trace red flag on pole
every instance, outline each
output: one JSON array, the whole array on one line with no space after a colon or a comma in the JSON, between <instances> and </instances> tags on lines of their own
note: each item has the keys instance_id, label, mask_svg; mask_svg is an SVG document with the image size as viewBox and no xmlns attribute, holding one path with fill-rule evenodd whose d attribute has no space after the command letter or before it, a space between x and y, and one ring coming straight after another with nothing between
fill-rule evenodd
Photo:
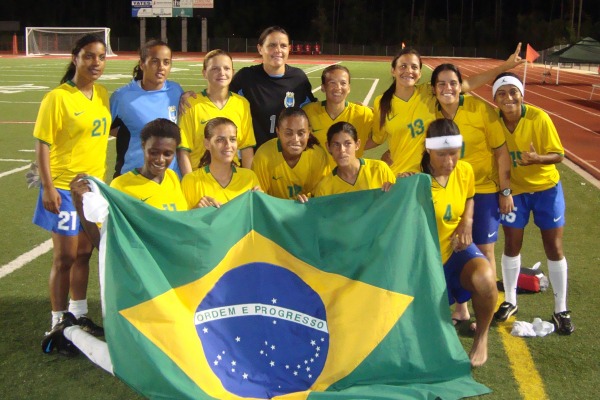
<instances>
[{"instance_id":1,"label":"red flag on pole","mask_svg":"<svg viewBox=\"0 0 600 400\"><path fill-rule=\"evenodd\" d=\"M531 63L533 63L540 55L528 44L527 43L526 56L526 60Z\"/></svg>"}]
</instances>

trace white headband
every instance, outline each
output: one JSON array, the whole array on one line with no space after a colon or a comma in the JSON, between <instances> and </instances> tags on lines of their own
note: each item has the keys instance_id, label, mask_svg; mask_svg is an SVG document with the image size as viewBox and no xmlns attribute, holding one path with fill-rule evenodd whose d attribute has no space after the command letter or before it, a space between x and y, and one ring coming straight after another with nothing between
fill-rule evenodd
<instances>
[{"instance_id":1,"label":"white headband","mask_svg":"<svg viewBox=\"0 0 600 400\"><path fill-rule=\"evenodd\" d=\"M445 136L429 138L425 138L425 145L426 149L433 150L439 150L461 148L462 146L462 135L448 135L450 136Z\"/></svg>"},{"instance_id":2,"label":"white headband","mask_svg":"<svg viewBox=\"0 0 600 400\"><path fill-rule=\"evenodd\" d=\"M502 86L507 85L513 85L517 87L520 91L522 97L524 94L524 89L523 85L519 79L513 76L504 76L502 77L497 79L494 83L492 89L494 99L498 89Z\"/></svg>"}]
</instances>

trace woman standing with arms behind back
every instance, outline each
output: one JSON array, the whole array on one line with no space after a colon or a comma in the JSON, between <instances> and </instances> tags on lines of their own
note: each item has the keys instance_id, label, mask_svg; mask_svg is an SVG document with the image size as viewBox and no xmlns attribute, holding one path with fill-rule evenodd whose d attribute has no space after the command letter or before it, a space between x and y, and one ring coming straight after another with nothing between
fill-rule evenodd
<instances>
[{"instance_id":1,"label":"woman standing with arms behind back","mask_svg":"<svg viewBox=\"0 0 600 400\"><path fill-rule=\"evenodd\" d=\"M113 93L110 99L111 112L114 121L111 127L111 135L117 136L117 159L114 176L117 177L144 165L144 156L141 141L141 130L149 122L159 118L166 118L177 124L177 107L183 91L178 83L168 80L172 64L172 52L168 44L159 40L150 40L140 47L139 60L133 71L133 80ZM177 160L172 161L170 168L177 171Z\"/></svg>"},{"instance_id":2,"label":"woman standing with arms behind back","mask_svg":"<svg viewBox=\"0 0 600 400\"><path fill-rule=\"evenodd\" d=\"M36 156L42 185L33 221L37 225L51 232L53 244L53 261L49 280L50 298L52 309L52 327L56 324L67 310L74 314L82 328L95 335L103 335L103 329L95 324L85 316L88 311L86 295L89 271L89 261L92 251L92 245L83 231L70 195L69 183L81 171L103 180L106 170L106 153L111 121L107 89L94 83L102 75L105 66L106 48L102 40L92 35L86 35L77 41L72 51L72 58L60 85L45 96L41 103L33 134L36 139ZM69 291L72 299L67 305Z\"/></svg>"},{"instance_id":3,"label":"woman standing with arms behind back","mask_svg":"<svg viewBox=\"0 0 600 400\"><path fill-rule=\"evenodd\" d=\"M259 38L257 48L259 53L262 57L262 64L243 68L235 74L230 86L231 90L245 97L250 103L257 148L269 140L276 137L277 119L283 109L291 107L299 107L316 100L311 90L311 86L305 73L300 69L287 65L290 47L288 34L283 28L275 26L264 29Z\"/></svg>"}]
</instances>

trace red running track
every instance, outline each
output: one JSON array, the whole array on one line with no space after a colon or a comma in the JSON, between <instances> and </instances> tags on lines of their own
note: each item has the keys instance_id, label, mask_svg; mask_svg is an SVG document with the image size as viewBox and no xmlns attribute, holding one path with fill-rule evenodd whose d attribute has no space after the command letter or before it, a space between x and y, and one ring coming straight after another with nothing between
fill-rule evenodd
<instances>
[{"instance_id":1,"label":"red running track","mask_svg":"<svg viewBox=\"0 0 600 400\"><path fill-rule=\"evenodd\" d=\"M525 102L543 109L549 114L557 129L566 153L566 157L600 180L600 88L596 89L592 99L589 99L593 84L600 84L600 74L587 74L561 69L559 75L559 84L555 85L557 72L554 67L551 71L551 77L546 79L547 84L542 84L543 67L528 65L525 86ZM464 78L500 65L501 61L488 59L432 58L424 58L424 63L433 68L442 63L452 63L458 66ZM491 85L486 85L473 92L478 96L493 104ZM524 74L524 65L512 70L522 78Z\"/></svg>"}]
</instances>

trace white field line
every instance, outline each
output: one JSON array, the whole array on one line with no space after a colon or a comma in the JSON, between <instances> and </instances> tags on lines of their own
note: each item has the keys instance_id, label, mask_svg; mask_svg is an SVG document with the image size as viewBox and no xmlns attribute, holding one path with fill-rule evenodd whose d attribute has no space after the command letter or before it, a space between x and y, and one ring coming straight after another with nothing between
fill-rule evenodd
<instances>
[{"instance_id":1,"label":"white field line","mask_svg":"<svg viewBox=\"0 0 600 400\"><path fill-rule=\"evenodd\" d=\"M21 159L0 159L0 162L32 162L31 160Z\"/></svg>"},{"instance_id":2,"label":"white field line","mask_svg":"<svg viewBox=\"0 0 600 400\"><path fill-rule=\"evenodd\" d=\"M30 101L0 101L0 103L17 104L39 104L42 102L40 101L34 101L36 102Z\"/></svg>"},{"instance_id":3,"label":"white field line","mask_svg":"<svg viewBox=\"0 0 600 400\"><path fill-rule=\"evenodd\" d=\"M12 261L5 265L0 268L0 279L24 266L25 265L51 250L53 246L51 241L53 240L49 239L42 243L31 250L21 255Z\"/></svg>"},{"instance_id":4,"label":"white field line","mask_svg":"<svg viewBox=\"0 0 600 400\"><path fill-rule=\"evenodd\" d=\"M28 165L26 166L20 167L4 172L0 173L0 178L13 174L18 172L23 171L30 168L30 166Z\"/></svg>"},{"instance_id":5,"label":"white field line","mask_svg":"<svg viewBox=\"0 0 600 400\"><path fill-rule=\"evenodd\" d=\"M368 105L370 101L379 82L379 79L374 79L374 81L367 95L363 101L363 105Z\"/></svg>"},{"instance_id":6,"label":"white field line","mask_svg":"<svg viewBox=\"0 0 600 400\"><path fill-rule=\"evenodd\" d=\"M342 62L337 62L332 64L326 65L322 65L316 66L309 68L306 70L304 70L305 74L307 75L314 72L324 69L331 65L341 64L340 63Z\"/></svg>"}]
</instances>

